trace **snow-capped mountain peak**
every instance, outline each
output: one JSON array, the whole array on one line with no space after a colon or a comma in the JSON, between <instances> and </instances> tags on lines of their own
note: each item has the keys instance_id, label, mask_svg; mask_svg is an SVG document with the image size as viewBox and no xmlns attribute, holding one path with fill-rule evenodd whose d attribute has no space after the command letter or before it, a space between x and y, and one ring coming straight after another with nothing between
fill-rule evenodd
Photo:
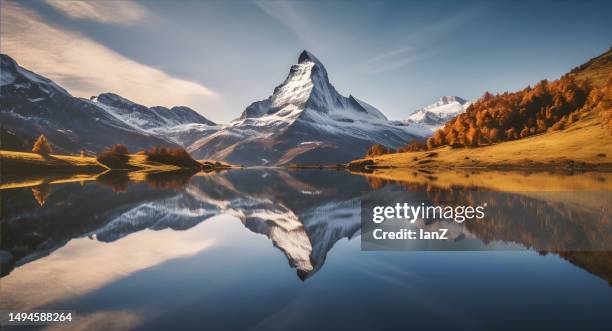
<instances>
[{"instance_id":1,"label":"snow-capped mountain peak","mask_svg":"<svg viewBox=\"0 0 612 331\"><path fill-rule=\"evenodd\" d=\"M414 126L391 122L376 108L352 96L346 97L340 94L330 82L327 71L321 61L310 52L302 51L296 64L292 65L285 80L274 89L271 96L248 106L240 117L223 130L197 141L187 149L199 158L208 157L236 163L255 164L285 164L291 162L316 162L327 163L344 162L363 155L366 149L374 143L379 143L392 147L400 146L415 138L423 137L423 130L416 130Z\"/></svg>"},{"instance_id":2,"label":"snow-capped mountain peak","mask_svg":"<svg viewBox=\"0 0 612 331\"><path fill-rule=\"evenodd\" d=\"M468 102L467 101L467 100L457 96L442 96L438 101L423 108L424 109L434 109L447 105L454 104L458 104L462 105Z\"/></svg>"},{"instance_id":3,"label":"snow-capped mountain peak","mask_svg":"<svg viewBox=\"0 0 612 331\"><path fill-rule=\"evenodd\" d=\"M464 112L471 103L471 102L457 96L442 96L439 100L416 111L409 116L406 122L419 124L429 129L433 132L442 126L447 122L459 114Z\"/></svg>"},{"instance_id":4,"label":"snow-capped mountain peak","mask_svg":"<svg viewBox=\"0 0 612 331\"><path fill-rule=\"evenodd\" d=\"M330 82L327 72L323 64L311 53L305 50L299 55L298 63L291 66L289 73L284 82L276 87L273 93L268 99L251 104L237 121L241 121L250 118L259 118L258 123L261 124L266 121L275 122L282 118L284 123L291 123L299 117L306 120L316 116L308 116L307 112L316 112L347 121L353 117L365 117L369 119L386 121L387 119L381 112L374 107L350 95L348 98L341 95ZM244 124L243 121L237 124Z\"/></svg>"}]
</instances>

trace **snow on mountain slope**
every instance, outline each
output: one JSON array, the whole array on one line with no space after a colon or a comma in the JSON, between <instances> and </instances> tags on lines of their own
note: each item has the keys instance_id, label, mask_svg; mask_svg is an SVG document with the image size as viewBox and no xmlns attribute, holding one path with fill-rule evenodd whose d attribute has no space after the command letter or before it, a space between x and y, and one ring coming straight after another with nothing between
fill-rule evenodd
<instances>
[{"instance_id":1,"label":"snow on mountain slope","mask_svg":"<svg viewBox=\"0 0 612 331\"><path fill-rule=\"evenodd\" d=\"M95 104L107 111L111 115L136 129L144 132L162 137L185 147L204 136L208 135L221 129L221 127L196 112L190 108L182 106L176 106L169 109L161 106L147 107L133 102L114 93L102 93L94 99Z\"/></svg>"},{"instance_id":2,"label":"snow on mountain slope","mask_svg":"<svg viewBox=\"0 0 612 331\"><path fill-rule=\"evenodd\" d=\"M160 106L148 107L135 103L114 93L103 93L96 97L95 101L119 118L133 126L140 128L144 130L161 127L169 127L191 123L197 123L212 126L217 124L207 119L190 108L182 106L173 107L170 109Z\"/></svg>"},{"instance_id":3,"label":"snow on mountain slope","mask_svg":"<svg viewBox=\"0 0 612 331\"><path fill-rule=\"evenodd\" d=\"M61 87L51 80L20 67L13 59L6 55L0 53L1 65L0 122L5 129L9 130L25 141L32 143L42 132L50 141L57 153L77 153L82 150L87 150L96 152L117 143L125 144L129 149L134 150L155 146L178 146L173 143L156 135L138 130L113 116L102 108L88 100L74 97Z\"/></svg>"},{"instance_id":4,"label":"snow on mountain slope","mask_svg":"<svg viewBox=\"0 0 612 331\"><path fill-rule=\"evenodd\" d=\"M344 162L363 155L372 144L379 143L393 147L401 146L414 138L421 138L423 134L422 130L409 124L389 121L381 112L372 106L352 96L346 97L342 96L329 81L326 69L316 57L307 51L303 51L298 58L298 63L292 66L288 75L284 82L275 88L273 94L265 100L254 102L246 108L242 115L223 130L197 141L187 149L196 157L220 159L235 163L254 165L264 164L309 163L323 163ZM322 142L318 144L303 144L312 141Z\"/></svg>"},{"instance_id":5,"label":"snow on mountain slope","mask_svg":"<svg viewBox=\"0 0 612 331\"><path fill-rule=\"evenodd\" d=\"M202 137L210 135L222 129L223 125L210 125L199 123L187 123L174 126L164 127L165 126L150 129L148 132L168 139L180 145L185 148L189 146Z\"/></svg>"},{"instance_id":6,"label":"snow on mountain slope","mask_svg":"<svg viewBox=\"0 0 612 331\"><path fill-rule=\"evenodd\" d=\"M467 109L471 103L471 102L456 96L443 96L438 101L412 113L405 122L410 123L418 124L427 129L432 133L441 127L447 122Z\"/></svg>"}]
</instances>

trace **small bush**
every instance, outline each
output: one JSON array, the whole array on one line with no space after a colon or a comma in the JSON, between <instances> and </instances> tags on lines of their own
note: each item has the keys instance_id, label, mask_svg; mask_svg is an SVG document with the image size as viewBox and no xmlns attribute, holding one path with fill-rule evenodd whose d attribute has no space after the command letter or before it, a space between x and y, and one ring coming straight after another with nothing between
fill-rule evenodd
<instances>
[{"instance_id":1,"label":"small bush","mask_svg":"<svg viewBox=\"0 0 612 331\"><path fill-rule=\"evenodd\" d=\"M196 161L192 158L188 152L181 148L172 148L158 147L154 147L145 151L145 155L147 156L147 160L160 163L186 168L196 168L201 167L201 164Z\"/></svg>"},{"instance_id":2,"label":"small bush","mask_svg":"<svg viewBox=\"0 0 612 331\"><path fill-rule=\"evenodd\" d=\"M102 164L112 169L123 169L128 168L129 154L128 148L125 145L117 144L101 153L97 157L97 161Z\"/></svg>"},{"instance_id":3,"label":"small bush","mask_svg":"<svg viewBox=\"0 0 612 331\"><path fill-rule=\"evenodd\" d=\"M393 153L393 149L392 149L380 144L373 144L367 151L365 156L368 157L378 156L386 154Z\"/></svg>"},{"instance_id":4,"label":"small bush","mask_svg":"<svg viewBox=\"0 0 612 331\"><path fill-rule=\"evenodd\" d=\"M41 134L35 143L32 149L32 152L35 153L43 155L49 155L52 151L51 145L43 134Z\"/></svg>"}]
</instances>

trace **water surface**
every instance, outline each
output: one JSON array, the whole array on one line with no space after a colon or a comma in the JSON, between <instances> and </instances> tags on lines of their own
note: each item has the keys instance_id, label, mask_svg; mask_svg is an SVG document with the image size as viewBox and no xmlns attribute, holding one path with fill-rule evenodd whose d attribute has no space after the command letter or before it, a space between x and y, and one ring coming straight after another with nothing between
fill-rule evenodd
<instances>
[{"instance_id":1,"label":"water surface","mask_svg":"<svg viewBox=\"0 0 612 331\"><path fill-rule=\"evenodd\" d=\"M0 309L76 309L78 318L70 327L83 330L175 330L378 329L468 329L483 330L550 329L608 329L612 299L612 254L605 249L612 233L608 212L610 195L605 190L609 176L564 177L560 180L591 183L600 193L580 202L575 196L547 195L540 192L490 192L461 182L450 185L439 175L437 180L396 182L339 171L254 169L208 174L178 173L167 175L106 174L93 180L2 189L3 209L1 235L2 277L0 281ZM517 209L521 212L492 214L487 224L457 229L454 240L479 240L484 246L511 245L521 250L446 252L424 251L362 251L360 240L360 200L382 197L436 201L472 201L483 199L505 210Z\"/></svg>"}]
</instances>

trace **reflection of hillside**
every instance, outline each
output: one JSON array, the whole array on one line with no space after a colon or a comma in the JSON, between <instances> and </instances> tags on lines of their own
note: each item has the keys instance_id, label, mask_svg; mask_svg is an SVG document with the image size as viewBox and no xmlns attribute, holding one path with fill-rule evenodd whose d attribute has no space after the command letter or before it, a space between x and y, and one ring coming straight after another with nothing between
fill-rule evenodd
<instances>
[{"instance_id":1,"label":"reflection of hillside","mask_svg":"<svg viewBox=\"0 0 612 331\"><path fill-rule=\"evenodd\" d=\"M458 185L451 185L447 181L440 187L433 181L426 182L420 181L391 181L376 177L369 177L368 181L372 187L381 188L390 183L408 190L426 192L428 200L436 204L475 205L487 204L486 218L481 221L473 221L464 223L469 233L486 243L497 241L517 243L542 253L555 253L567 260L607 280L612 281L610 270L612 270L612 220L607 209L612 203L612 196L606 191L584 192L495 192L473 185L469 187ZM593 177L583 179L571 179L570 183L583 180L588 181ZM553 183L550 185L562 185Z\"/></svg>"},{"instance_id":2,"label":"reflection of hillside","mask_svg":"<svg viewBox=\"0 0 612 331\"><path fill-rule=\"evenodd\" d=\"M612 191L612 172L594 172L574 173L514 171L467 170L450 170L444 171L419 169L413 170L402 168L390 168L388 169L377 169L371 173L355 173L366 177L373 184L387 181L428 185L441 188L464 187L477 187L497 191L519 192L566 191L572 192L577 191Z\"/></svg>"}]
</instances>

